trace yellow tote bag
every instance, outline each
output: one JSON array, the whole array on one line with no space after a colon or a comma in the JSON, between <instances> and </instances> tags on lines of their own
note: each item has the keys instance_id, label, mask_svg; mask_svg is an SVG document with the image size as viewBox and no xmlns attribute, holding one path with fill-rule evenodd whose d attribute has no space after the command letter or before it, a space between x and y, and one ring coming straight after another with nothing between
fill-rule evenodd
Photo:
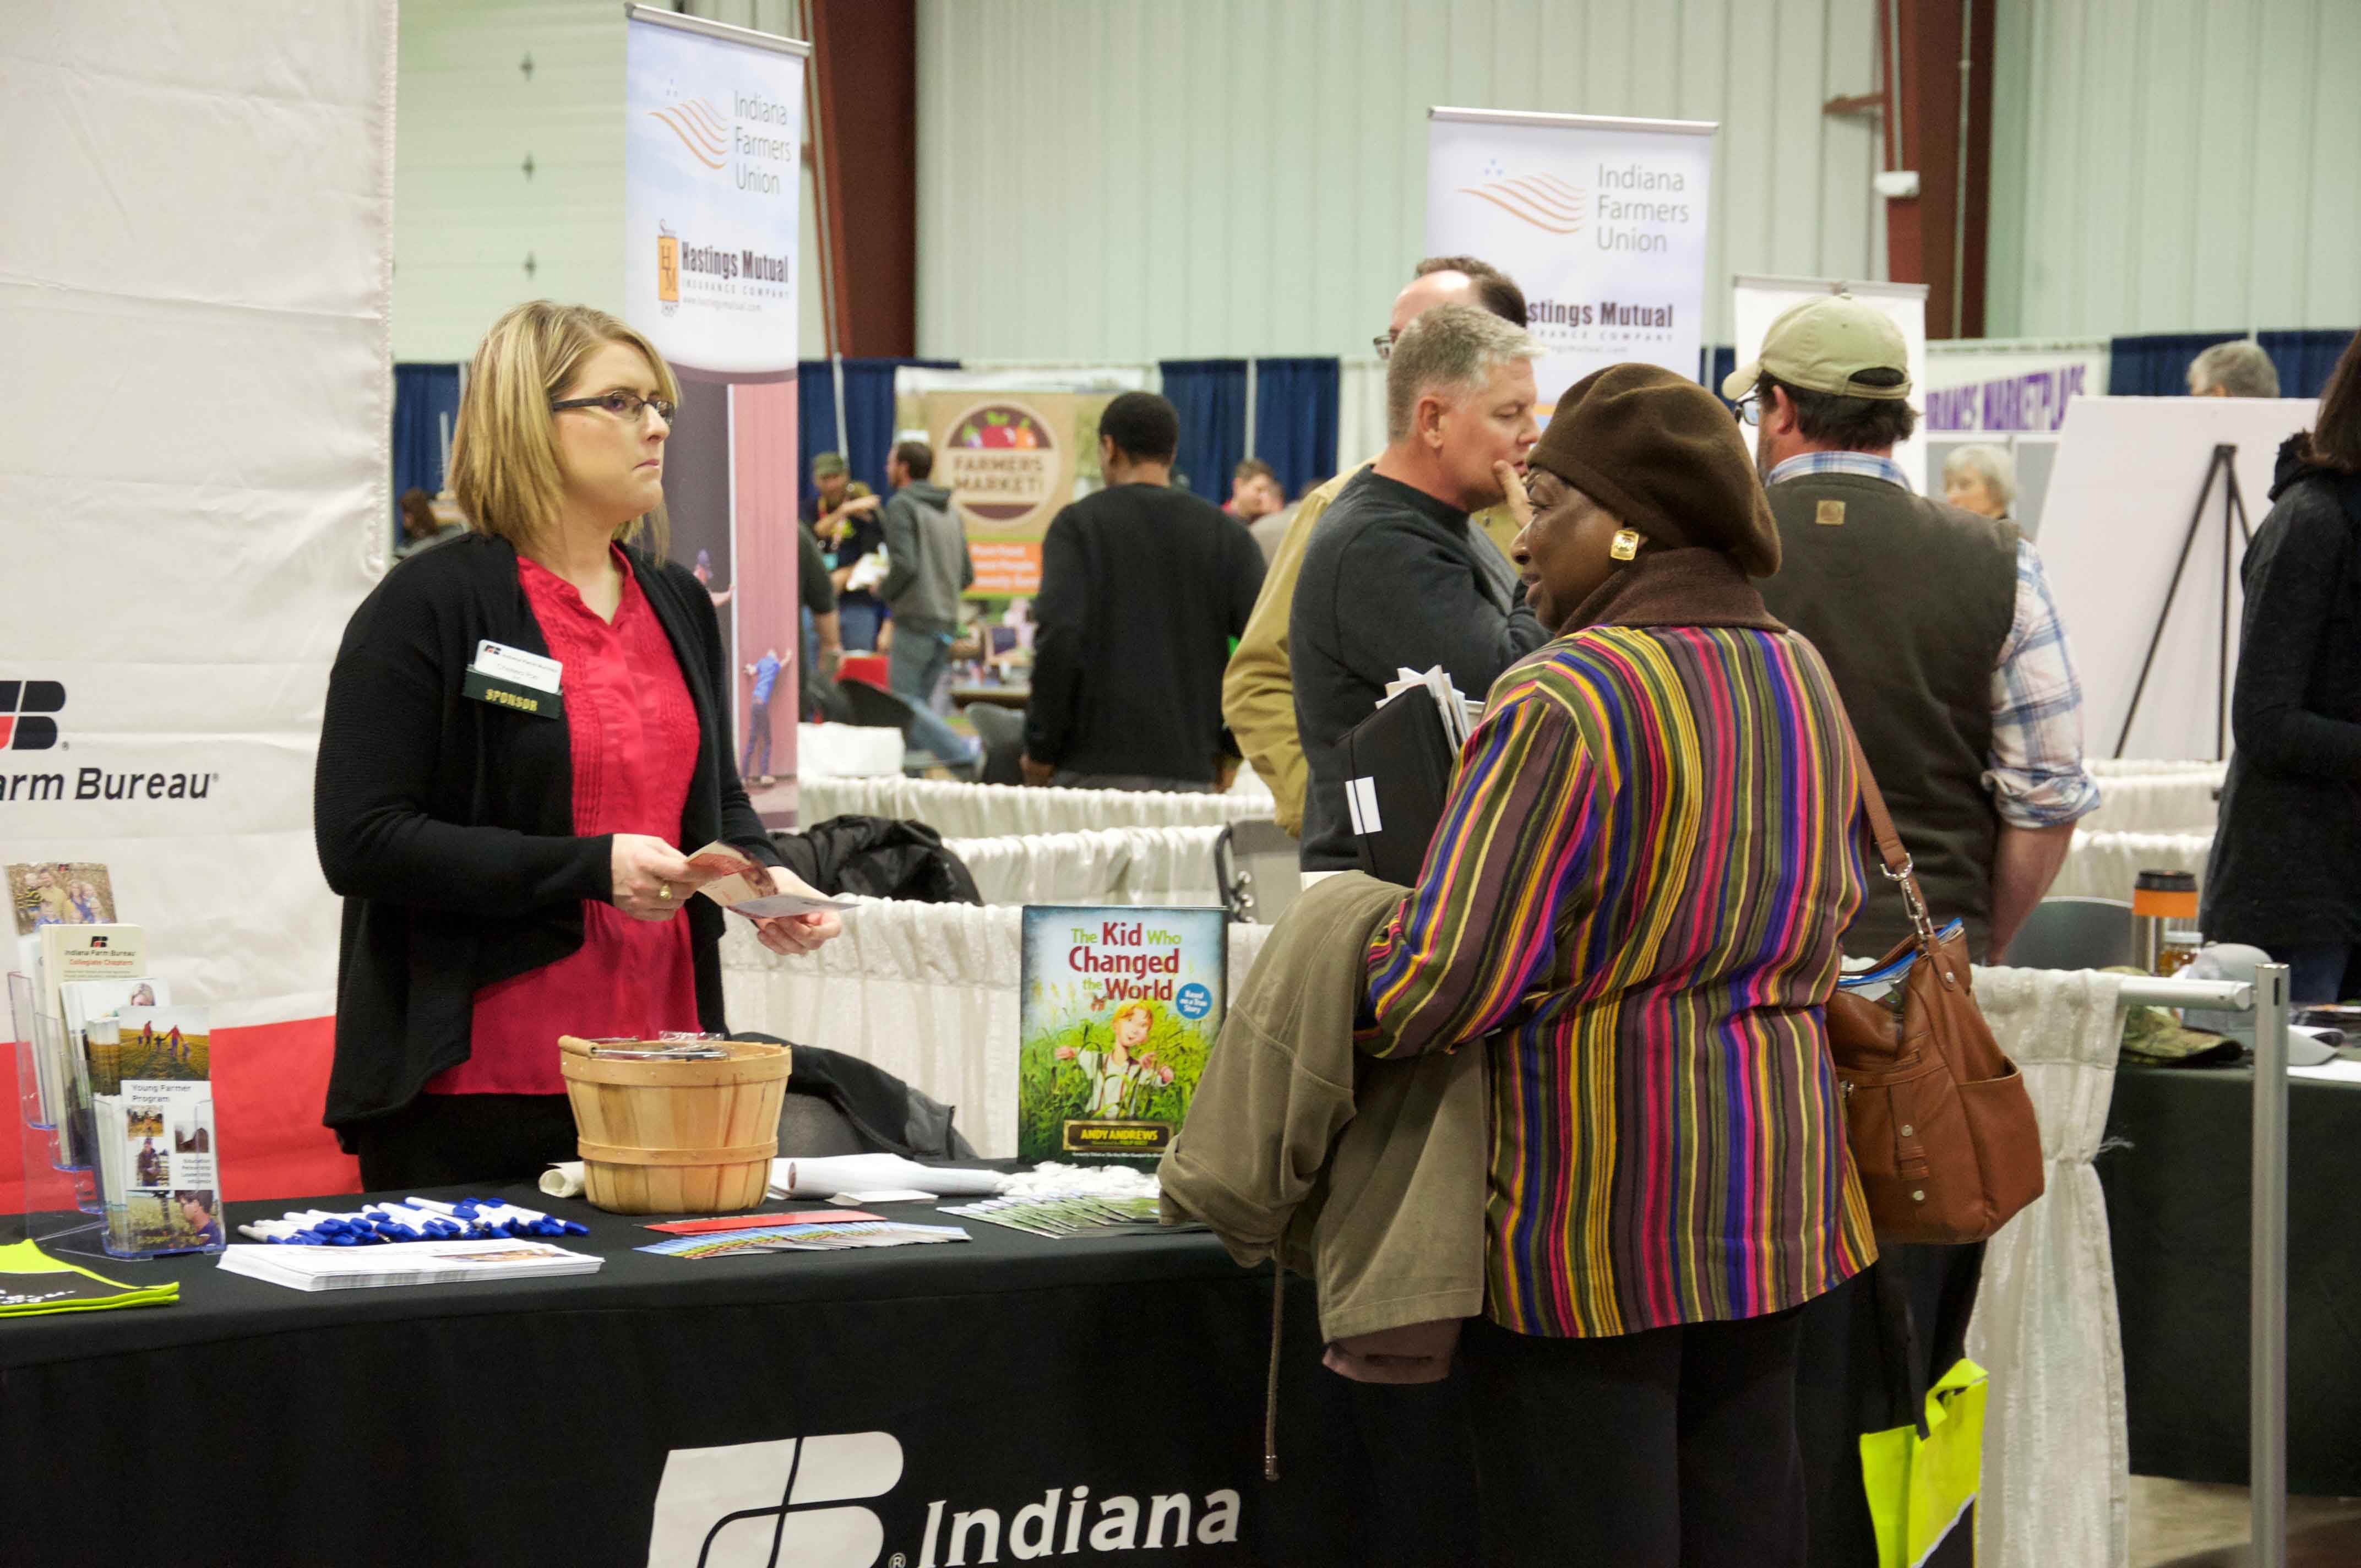
<instances>
[{"instance_id":1,"label":"yellow tote bag","mask_svg":"<svg viewBox=\"0 0 2361 1568\"><path fill-rule=\"evenodd\" d=\"M1867 1497L1876 1533L1880 1568L1918 1568L1966 1515L1979 1492L1987 1387L1986 1370L1963 1357L1927 1393L1925 1420L1928 1434L1922 1439L1914 1424L1862 1435L1860 1439Z\"/></svg>"}]
</instances>

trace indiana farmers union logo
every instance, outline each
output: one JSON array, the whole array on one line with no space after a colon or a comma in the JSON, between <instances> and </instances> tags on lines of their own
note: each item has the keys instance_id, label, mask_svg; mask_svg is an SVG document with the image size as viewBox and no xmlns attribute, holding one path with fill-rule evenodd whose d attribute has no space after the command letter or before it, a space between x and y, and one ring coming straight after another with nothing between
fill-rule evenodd
<instances>
[{"instance_id":1,"label":"indiana farmers union logo","mask_svg":"<svg viewBox=\"0 0 2361 1568\"><path fill-rule=\"evenodd\" d=\"M59 729L54 715L61 711L66 700L65 689L60 682L0 680L0 747L18 751L48 750L58 744Z\"/></svg>"},{"instance_id":2,"label":"indiana farmers union logo","mask_svg":"<svg viewBox=\"0 0 2361 1568\"><path fill-rule=\"evenodd\" d=\"M730 144L730 126L722 113L703 97L683 98L646 112L672 131L690 155L708 169L718 170L724 167Z\"/></svg>"},{"instance_id":3,"label":"indiana farmers union logo","mask_svg":"<svg viewBox=\"0 0 2361 1568\"><path fill-rule=\"evenodd\" d=\"M1567 236L1581 230L1588 193L1554 175L1544 174L1510 178L1499 159L1488 160L1481 172L1486 178L1484 184L1462 188L1462 192L1495 205L1522 222L1549 234Z\"/></svg>"},{"instance_id":4,"label":"indiana farmers union logo","mask_svg":"<svg viewBox=\"0 0 2361 1568\"><path fill-rule=\"evenodd\" d=\"M1012 523L1031 515L1046 501L1060 469L1055 439L1048 422L1030 409L1014 402L994 401L972 407L951 423L944 450L945 479L964 512L986 525Z\"/></svg>"}]
</instances>

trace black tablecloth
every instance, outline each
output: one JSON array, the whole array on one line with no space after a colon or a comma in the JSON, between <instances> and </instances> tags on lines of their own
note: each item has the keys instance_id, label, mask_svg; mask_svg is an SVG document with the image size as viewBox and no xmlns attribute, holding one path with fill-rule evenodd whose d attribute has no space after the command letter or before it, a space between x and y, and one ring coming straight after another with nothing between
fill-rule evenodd
<instances>
[{"instance_id":1,"label":"black tablecloth","mask_svg":"<svg viewBox=\"0 0 2361 1568\"><path fill-rule=\"evenodd\" d=\"M1061 1554L1074 1526L1085 1556L1103 1519L1117 1542L1126 1497L1140 1515L1129 1562L1312 1564L1368 1562L1357 1526L1367 1474L1338 1379L1320 1369L1310 1288L1290 1291L1278 1483L1262 1480L1261 1439L1271 1288L1202 1234L1054 1242L971 1221L969 1244L686 1261L631 1250L660 1238L625 1220L515 1188L488 1194L585 1221L592 1234L559 1244L606 1257L595 1277L305 1293L225 1273L209 1257L107 1265L51 1249L126 1283L179 1278L181 1305L0 1321L0 1562L57 1567L96 1563L646 1564L660 1490L696 1530L723 1524L708 1562L831 1567L882 1532L877 1563L921 1568L932 1519L935 1564L950 1565L954 1519L972 1514L964 1561L984 1562L982 1509L994 1510L1000 1562L1016 1560L1020 1509L1030 1544L1047 1519ZM926 1206L885 1205L888 1217L957 1223ZM232 1223L283 1212L280 1202L230 1205ZM1224 1533L1224 1493L1235 1493L1235 1544L1198 1539ZM849 1444L788 1444L826 1434L886 1434ZM1184 1497L1189 1547L1175 1549L1174 1517ZM1145 1550L1153 1519L1165 1547Z\"/></svg>"},{"instance_id":2,"label":"black tablecloth","mask_svg":"<svg viewBox=\"0 0 2361 1568\"><path fill-rule=\"evenodd\" d=\"M2247 1481L2252 1074L2245 1069L2125 1068L2117 1074L2104 1146L2095 1164L2105 1193L2125 1368L2131 1466L2136 1474L2241 1485ZM2288 1318L2289 1475L2290 1490L2309 1495L2361 1496L2361 1088L2298 1078L2290 1080Z\"/></svg>"}]
</instances>

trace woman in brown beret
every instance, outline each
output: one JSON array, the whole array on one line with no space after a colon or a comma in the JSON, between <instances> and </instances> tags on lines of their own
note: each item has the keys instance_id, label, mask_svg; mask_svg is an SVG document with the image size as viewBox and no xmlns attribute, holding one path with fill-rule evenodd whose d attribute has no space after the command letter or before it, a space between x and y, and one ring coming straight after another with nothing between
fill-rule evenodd
<instances>
[{"instance_id":1,"label":"woman in brown beret","mask_svg":"<svg viewBox=\"0 0 2361 1568\"><path fill-rule=\"evenodd\" d=\"M1465 1331L1488 1561L1769 1567L1804 1563L1804 1491L1794 1411L1799 1309L1874 1259L1826 1044L1825 1008L1839 971L1839 936L1862 894L1852 830L1857 784L1834 685L1810 644L1773 620L1748 578L1777 570L1779 535L1731 417L1705 389L1658 367L1624 364L1571 388L1530 459L1530 514L1513 551L1531 606L1555 639L1501 677L1466 750L1417 886L1370 947L1368 992L1378 1055L1486 1046L1492 1112L1486 1312Z\"/></svg>"}]
</instances>

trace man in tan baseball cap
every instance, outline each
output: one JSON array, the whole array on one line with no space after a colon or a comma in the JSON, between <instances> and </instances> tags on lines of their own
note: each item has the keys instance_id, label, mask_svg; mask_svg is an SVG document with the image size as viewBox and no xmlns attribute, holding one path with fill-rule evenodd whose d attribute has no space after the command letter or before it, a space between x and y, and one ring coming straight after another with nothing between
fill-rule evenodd
<instances>
[{"instance_id":1,"label":"man in tan baseball cap","mask_svg":"<svg viewBox=\"0 0 2361 1568\"><path fill-rule=\"evenodd\" d=\"M1905 337L1875 306L1839 292L1793 306L1771 324L1758 357L1724 381L1721 392L1758 431L1757 461L1780 534L1782 568L1760 587L1772 613L1817 645L1851 714L1866 755L1885 790L1937 919L1961 918L1977 959L1996 961L2061 864L2077 820L2099 803L2081 755L2081 696L2062 628L2036 554L2015 527L1916 495L1892 451L1915 430ZM1875 957L1910 933L1895 890L1875 884L1844 939L1849 955Z\"/></svg>"}]
</instances>

